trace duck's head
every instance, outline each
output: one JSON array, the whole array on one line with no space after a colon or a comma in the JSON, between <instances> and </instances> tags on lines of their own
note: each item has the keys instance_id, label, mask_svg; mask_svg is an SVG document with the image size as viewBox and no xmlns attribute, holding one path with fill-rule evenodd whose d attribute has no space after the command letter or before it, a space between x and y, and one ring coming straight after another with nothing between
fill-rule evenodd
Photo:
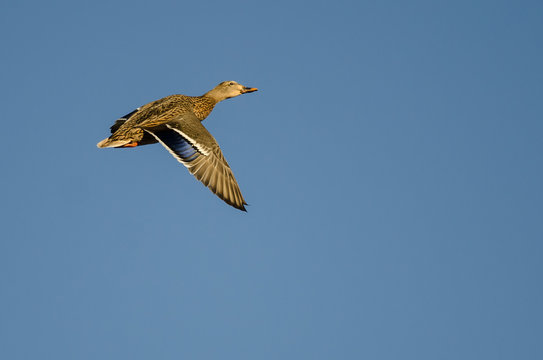
<instances>
[{"instance_id":1,"label":"duck's head","mask_svg":"<svg viewBox=\"0 0 543 360\"><path fill-rule=\"evenodd\" d=\"M253 88L244 86L234 81L224 81L216 86L216 87L205 94L205 96L211 97L217 102L230 98L238 96L242 94L257 91L257 88Z\"/></svg>"}]
</instances>

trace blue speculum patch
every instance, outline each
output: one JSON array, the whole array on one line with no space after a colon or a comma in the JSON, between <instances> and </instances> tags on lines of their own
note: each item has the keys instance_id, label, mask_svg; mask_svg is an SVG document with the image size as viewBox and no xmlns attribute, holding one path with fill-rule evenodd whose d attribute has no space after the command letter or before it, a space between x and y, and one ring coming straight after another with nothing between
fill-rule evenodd
<instances>
[{"instance_id":1,"label":"blue speculum patch","mask_svg":"<svg viewBox=\"0 0 543 360\"><path fill-rule=\"evenodd\" d=\"M178 133L172 130L167 130L154 134L157 136L177 155L184 161L189 162L195 160L200 154L197 149Z\"/></svg>"}]
</instances>

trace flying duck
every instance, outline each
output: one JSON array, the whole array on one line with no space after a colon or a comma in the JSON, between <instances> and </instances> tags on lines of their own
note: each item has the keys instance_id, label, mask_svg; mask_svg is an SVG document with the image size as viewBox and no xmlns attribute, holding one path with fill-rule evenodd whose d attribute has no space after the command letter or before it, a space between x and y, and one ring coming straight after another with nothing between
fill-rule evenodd
<instances>
[{"instance_id":1,"label":"flying duck","mask_svg":"<svg viewBox=\"0 0 543 360\"><path fill-rule=\"evenodd\" d=\"M100 148L127 148L156 143L160 143L201 182L226 203L245 212L245 202L235 178L216 140L201 123L211 112L216 104L220 101L247 93L257 91L257 88L247 87L233 81L225 81L201 96L171 95L147 104L138 108L117 120L110 128L112 135L96 144Z\"/></svg>"}]
</instances>

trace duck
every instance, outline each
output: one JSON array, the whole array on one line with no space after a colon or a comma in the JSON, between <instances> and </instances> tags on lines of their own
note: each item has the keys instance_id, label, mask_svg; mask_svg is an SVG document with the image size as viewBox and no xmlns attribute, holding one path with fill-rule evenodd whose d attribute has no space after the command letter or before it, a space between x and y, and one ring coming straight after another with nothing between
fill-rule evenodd
<instances>
[{"instance_id":1,"label":"duck","mask_svg":"<svg viewBox=\"0 0 543 360\"><path fill-rule=\"evenodd\" d=\"M241 95L257 91L257 88L244 86L234 81L223 81L202 96L170 95L137 108L116 121L110 128L111 135L97 144L97 148L128 148L159 143L176 159L187 168L192 175L227 204L235 208L246 212L247 203L243 197L235 177L216 140L202 124L218 102Z\"/></svg>"}]
</instances>

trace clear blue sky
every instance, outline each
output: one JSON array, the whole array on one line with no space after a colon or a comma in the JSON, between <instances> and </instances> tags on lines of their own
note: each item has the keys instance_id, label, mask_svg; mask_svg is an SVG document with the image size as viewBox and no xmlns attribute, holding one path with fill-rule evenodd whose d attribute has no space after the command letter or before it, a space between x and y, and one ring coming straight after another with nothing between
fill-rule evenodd
<instances>
[{"instance_id":1,"label":"clear blue sky","mask_svg":"<svg viewBox=\"0 0 543 360\"><path fill-rule=\"evenodd\" d=\"M233 359L237 360L400 359L543 359L543 188L543 6L541 1L289 1L92 1L10 1L0 5L2 137L0 276L0 359ZM130 149L96 149L115 119L136 107L169 94L200 95L223 80L234 80L261 90L220 103L204 124L219 142L249 204L248 214L230 208L200 184L159 145Z\"/></svg>"}]
</instances>

